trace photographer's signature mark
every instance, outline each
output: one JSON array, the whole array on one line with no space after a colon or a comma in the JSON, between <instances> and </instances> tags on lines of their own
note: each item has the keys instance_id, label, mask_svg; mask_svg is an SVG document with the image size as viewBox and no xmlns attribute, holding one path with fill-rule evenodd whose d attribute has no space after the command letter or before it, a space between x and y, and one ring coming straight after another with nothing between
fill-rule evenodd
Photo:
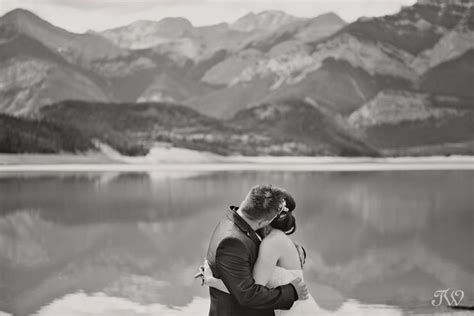
<instances>
[{"instance_id":1,"label":"photographer's signature mark","mask_svg":"<svg viewBox=\"0 0 474 316\"><path fill-rule=\"evenodd\" d=\"M438 290L433 293L434 298L431 302L432 306L438 307L439 306L445 301L446 302L448 306L459 306L459 305L464 297L464 291L459 289L457 290L452 290L449 288L441 290Z\"/></svg>"}]
</instances>

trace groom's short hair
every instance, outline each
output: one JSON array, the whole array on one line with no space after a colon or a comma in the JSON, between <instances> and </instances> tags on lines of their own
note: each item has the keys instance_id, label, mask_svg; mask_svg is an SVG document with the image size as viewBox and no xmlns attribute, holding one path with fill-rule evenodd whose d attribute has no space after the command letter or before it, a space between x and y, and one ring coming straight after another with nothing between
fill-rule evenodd
<instances>
[{"instance_id":1,"label":"groom's short hair","mask_svg":"<svg viewBox=\"0 0 474 316\"><path fill-rule=\"evenodd\" d=\"M284 191L277 187L267 184L255 186L250 190L245 198L240 205L239 208L243 213L251 219L255 220L268 219L272 218L277 213L279 209L282 205L284 201Z\"/></svg>"}]
</instances>

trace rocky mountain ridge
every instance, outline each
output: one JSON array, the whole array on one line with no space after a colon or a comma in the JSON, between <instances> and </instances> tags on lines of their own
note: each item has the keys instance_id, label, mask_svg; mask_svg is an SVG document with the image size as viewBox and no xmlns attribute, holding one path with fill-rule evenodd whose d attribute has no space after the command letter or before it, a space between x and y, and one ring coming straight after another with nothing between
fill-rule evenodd
<instances>
[{"instance_id":1,"label":"rocky mountain ridge","mask_svg":"<svg viewBox=\"0 0 474 316\"><path fill-rule=\"evenodd\" d=\"M278 29L280 27L303 19L284 13L286 12L275 10L271 10L267 11L263 11L256 14L256 13L251 12L244 16L240 18L230 25L232 29L245 32L251 32L256 30L260 30L269 31Z\"/></svg>"},{"instance_id":2,"label":"rocky mountain ridge","mask_svg":"<svg viewBox=\"0 0 474 316\"><path fill-rule=\"evenodd\" d=\"M250 41L272 31L262 29L245 32L234 30L226 23L210 26L195 27L184 18L166 18L160 21L139 21L130 25L101 33L89 32L85 34L71 33L48 23L32 13L18 8L0 18L0 61L5 70L0 72L0 80L5 83L0 89L0 94L5 96L0 108L5 112L17 115L34 113L36 108L66 99L78 99L115 102L120 101L166 101L181 102L194 97L212 92L212 86L219 86L224 83L201 80L207 70ZM45 69L51 72L68 73L71 78L71 86L86 90L82 94L73 92L78 89L60 89L50 77L43 77L33 68L23 67L25 58ZM260 15L266 19L275 13L279 18L278 26L295 19L284 19L280 12L271 12ZM172 78L173 84L163 84L163 78ZM38 79L26 80L25 77Z\"/></svg>"},{"instance_id":3,"label":"rocky mountain ridge","mask_svg":"<svg viewBox=\"0 0 474 316\"><path fill-rule=\"evenodd\" d=\"M274 42L278 44L264 51L252 47L262 47L262 45L252 45L247 50L236 52L208 70L202 80L209 82L222 82L227 85L229 96L237 87L264 80L268 82L265 95L272 94L273 90L291 89L309 80L313 86L326 84L321 81L314 82L314 77L323 72L325 61L332 59L364 72L370 78L383 77L396 82L404 81L413 89L418 90L424 80L430 81L430 70L462 56L470 51L474 42L472 38L474 27L474 8L470 1L435 2L421 2L410 7L404 7L398 14L377 18L362 18L340 29L325 39L306 42L298 41L293 33L285 33L286 37ZM353 84L352 88L340 90L337 94L346 94L351 90L352 98L360 100L353 104L354 110L376 95L364 93L363 87L369 83L365 80L358 80L351 76L350 80ZM333 103L335 107L340 107L336 96L328 97L310 95L312 90L301 91L302 97L316 97L317 101ZM220 102L220 97L215 101L204 95L205 101L191 100L199 105ZM264 101L259 96L246 100L247 104ZM232 115L235 105L231 103L228 115ZM225 89L218 94L226 94ZM347 74L339 73L346 78ZM321 80L327 80L323 75Z\"/></svg>"},{"instance_id":4,"label":"rocky mountain ridge","mask_svg":"<svg viewBox=\"0 0 474 316\"><path fill-rule=\"evenodd\" d=\"M184 18L167 18L160 21L139 21L130 25L98 33L74 34L56 27L25 10L14 10L0 18L0 112L18 116L38 117L46 106L68 100L80 100L108 108L107 104L127 103L130 107L137 102L164 102L168 104L182 104L237 130L248 124L241 120L233 121L239 112L257 114L256 109L294 106L294 111L311 106L317 111L325 110L324 121L318 115L305 113L314 120L304 122L311 139L284 127L291 137L285 139L284 132L274 133L271 125L263 124L269 131L260 130L255 144L264 145L267 154L290 153L292 147L279 148L282 143L302 142L293 149L296 153L317 154L325 153L336 154L353 142L327 136L325 127L354 135L368 147L356 149L355 153L394 150L399 153L409 147L438 146L455 143L468 144L472 139L471 117L474 94L470 84L474 79L474 8L471 1L463 0L441 1L419 1L412 6L402 8L398 14L374 18L361 18L348 25L335 14L329 13L313 18L297 18L275 11L247 15L235 23L196 27ZM225 153L230 153L224 136L219 136L218 147ZM289 126L301 124L298 116L287 115ZM246 117L253 125L251 134L264 122ZM420 137L416 142L417 133L432 133L439 138ZM241 140L230 143L239 144L237 152L248 152ZM467 153L473 149L471 145L463 145ZM279 150L268 149L277 142ZM393 137L376 137L379 132ZM435 153L438 149L428 149L427 153ZM192 135L199 142L200 136Z\"/></svg>"}]
</instances>

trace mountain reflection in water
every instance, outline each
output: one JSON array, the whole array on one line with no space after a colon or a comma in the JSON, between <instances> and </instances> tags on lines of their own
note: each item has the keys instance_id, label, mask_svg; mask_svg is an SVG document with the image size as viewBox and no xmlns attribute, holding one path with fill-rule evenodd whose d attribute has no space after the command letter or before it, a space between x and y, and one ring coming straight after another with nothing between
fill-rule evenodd
<instances>
[{"instance_id":1,"label":"mountain reflection in water","mask_svg":"<svg viewBox=\"0 0 474 316\"><path fill-rule=\"evenodd\" d=\"M208 291L192 278L205 254L212 230L228 205L239 203L252 185L259 183L271 183L287 188L296 197L298 230L292 237L304 245L308 253L305 276L312 293L327 315L399 315L411 312L421 313L448 312L446 307L432 307L433 292L439 289L462 289L465 294L462 305L474 305L474 255L473 242L474 171L378 171L374 172L305 172L119 173L60 173L3 175L0 180L0 311L16 315L89 315L185 315L208 314Z\"/></svg>"}]
</instances>

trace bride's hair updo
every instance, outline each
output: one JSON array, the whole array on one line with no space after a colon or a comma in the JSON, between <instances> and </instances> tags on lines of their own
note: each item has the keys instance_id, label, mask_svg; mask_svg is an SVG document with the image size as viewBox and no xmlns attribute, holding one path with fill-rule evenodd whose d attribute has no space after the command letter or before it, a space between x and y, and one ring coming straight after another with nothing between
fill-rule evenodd
<instances>
[{"instance_id":1,"label":"bride's hair updo","mask_svg":"<svg viewBox=\"0 0 474 316\"><path fill-rule=\"evenodd\" d=\"M286 234L289 235L295 232L296 228L296 222L295 218L292 213L293 212L287 211L289 212L282 212L282 214L273 220L270 224L271 227L282 231Z\"/></svg>"},{"instance_id":2,"label":"bride's hair updo","mask_svg":"<svg viewBox=\"0 0 474 316\"><path fill-rule=\"evenodd\" d=\"M284 198L287 210L289 211L284 211L280 213L280 215L275 218L270 224L271 227L282 231L286 234L289 235L295 232L296 228L296 220L292 213L296 206L295 200L293 198L288 192L284 192Z\"/></svg>"}]
</instances>

